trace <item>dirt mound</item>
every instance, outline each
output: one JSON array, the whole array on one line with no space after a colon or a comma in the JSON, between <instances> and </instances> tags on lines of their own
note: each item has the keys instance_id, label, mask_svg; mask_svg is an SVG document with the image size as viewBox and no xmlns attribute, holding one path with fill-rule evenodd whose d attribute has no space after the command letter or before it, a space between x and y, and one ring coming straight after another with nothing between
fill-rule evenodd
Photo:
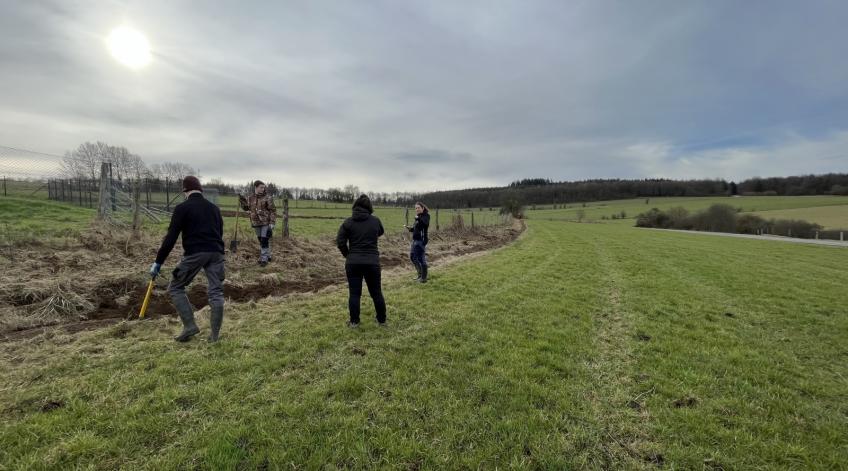
<instances>
[{"instance_id":1,"label":"dirt mound","mask_svg":"<svg viewBox=\"0 0 848 471\"><path fill-rule=\"evenodd\" d=\"M128 231L92 229L81 235L77 241L64 241L62 246L46 247L43 243L17 246L6 269L0 276L0 339L9 340L35 336L50 326L60 326L70 333L97 328L125 319L137 318L149 279L145 271L154 258L160 239L150 236L133 238ZM331 236L310 239L276 238L272 241L272 262L264 268L257 265L259 248L257 240L245 240L240 244L238 253L227 253L227 277L224 284L225 297L233 304L275 296L313 292L345 281L344 262ZM525 228L521 221L513 225L433 232L428 248L428 257L433 262L500 247L514 240ZM156 280L146 316L151 317L175 314L167 292L168 271L176 265L181 249L178 245L173 251L160 278ZM408 264L409 233L386 234L380 241L381 263L384 269ZM206 306L206 282L202 272L187 291L190 300L197 310Z\"/></svg>"}]
</instances>

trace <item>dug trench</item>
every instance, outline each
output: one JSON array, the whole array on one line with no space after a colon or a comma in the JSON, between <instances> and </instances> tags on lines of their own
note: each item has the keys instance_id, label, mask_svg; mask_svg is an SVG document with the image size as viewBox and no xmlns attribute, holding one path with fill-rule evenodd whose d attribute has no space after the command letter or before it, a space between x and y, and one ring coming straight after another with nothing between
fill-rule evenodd
<instances>
[{"instance_id":1,"label":"dug trench","mask_svg":"<svg viewBox=\"0 0 848 471\"><path fill-rule=\"evenodd\" d=\"M149 280L144 271L155 256L159 240L151 236L129 243L124 233L95 232L81 236L79 246L71 244L56 250L45 251L45 247L18 247L17 255L12 261L13 269L0 276L0 283L9 280L8 273L14 272L17 277L0 291L0 341L32 338L56 328L69 333L100 328L125 320L137 319ZM242 241L235 253L228 252L224 294L228 303L244 303L272 296L277 297L298 293L308 293L345 283L344 262L330 236L309 239L277 238L272 242L272 261L267 267L259 267L257 263L259 248L257 240ZM494 226L473 229L450 229L432 233L428 249L428 258L434 267L466 255L488 251L512 243L526 228L521 220L509 226ZM167 291L167 280L182 250L178 243L165 265L163 275L156 279L145 317L176 316ZM390 274L408 265L409 234L387 234L380 242L382 269ZM207 305L205 276L201 272L186 291L192 304L198 311Z\"/></svg>"}]
</instances>

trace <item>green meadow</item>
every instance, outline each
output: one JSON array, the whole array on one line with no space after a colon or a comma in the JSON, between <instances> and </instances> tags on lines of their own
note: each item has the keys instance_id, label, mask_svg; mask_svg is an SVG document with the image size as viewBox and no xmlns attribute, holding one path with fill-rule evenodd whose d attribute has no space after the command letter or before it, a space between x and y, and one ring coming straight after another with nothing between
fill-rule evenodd
<instances>
[{"instance_id":1,"label":"green meadow","mask_svg":"<svg viewBox=\"0 0 848 471\"><path fill-rule=\"evenodd\" d=\"M531 219L521 239L502 249L433 269L430 284L414 284L409 273L386 273L383 284L389 308L387 330L365 321L359 330L346 329L346 289L341 286L313 294L228 306L222 341L212 346L201 340L179 345L170 340L178 321L164 318L131 322L80 334L51 333L35 339L0 343L0 469L374 469L843 469L848 461L848 368L845 290L848 249L642 230L620 224L585 224ZM373 313L369 297L363 296L363 318Z\"/></svg>"},{"instance_id":2,"label":"green meadow","mask_svg":"<svg viewBox=\"0 0 848 471\"><path fill-rule=\"evenodd\" d=\"M527 206L527 214L530 219L577 220L581 210L584 220L600 220L605 217L611 219L613 215L620 217L623 211L626 219L632 219L654 207L664 211L674 207L683 207L693 212L705 209L714 204L727 204L739 209L743 212L768 212L778 210L797 210L796 215L813 223L819 212L806 211L806 208L842 207L834 210L834 214L844 214L848 205L848 197L842 196L740 196L736 197L678 197L644 198L558 205L556 209L549 205ZM762 217L773 217L768 213L762 213Z\"/></svg>"}]
</instances>

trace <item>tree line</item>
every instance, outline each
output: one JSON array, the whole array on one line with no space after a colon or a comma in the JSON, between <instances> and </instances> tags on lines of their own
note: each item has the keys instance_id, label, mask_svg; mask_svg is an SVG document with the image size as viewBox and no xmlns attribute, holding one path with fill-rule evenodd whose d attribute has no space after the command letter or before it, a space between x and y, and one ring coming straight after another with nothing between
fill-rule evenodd
<instances>
[{"instance_id":1,"label":"tree line","mask_svg":"<svg viewBox=\"0 0 848 471\"><path fill-rule=\"evenodd\" d=\"M548 179L527 179L515 181L504 187L495 187L440 191L421 194L420 198L430 206L458 208L465 207L488 207L501 206L508 201L529 205L538 204L560 204L646 197L680 196L765 195L824 195L829 194L848 195L848 174L831 174L765 178L750 178L739 183L715 179L689 180L654 179L598 179L569 182L554 182Z\"/></svg>"}]
</instances>

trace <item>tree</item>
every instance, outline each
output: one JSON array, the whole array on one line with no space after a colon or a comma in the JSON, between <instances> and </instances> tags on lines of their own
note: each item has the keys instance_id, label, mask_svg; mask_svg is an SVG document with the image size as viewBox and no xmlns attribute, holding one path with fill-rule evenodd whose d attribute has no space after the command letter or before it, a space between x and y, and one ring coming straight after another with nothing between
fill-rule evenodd
<instances>
[{"instance_id":1,"label":"tree","mask_svg":"<svg viewBox=\"0 0 848 471\"><path fill-rule=\"evenodd\" d=\"M123 147L117 146L111 146L106 143L98 141L96 143L86 142L80 145L77 149L65 153L62 164L63 173L70 177L77 178L88 178L93 180L98 178L101 163L106 162L112 165L113 177L119 180L126 178L140 178L148 174L148 170L140 156L133 154Z\"/></svg>"}]
</instances>

